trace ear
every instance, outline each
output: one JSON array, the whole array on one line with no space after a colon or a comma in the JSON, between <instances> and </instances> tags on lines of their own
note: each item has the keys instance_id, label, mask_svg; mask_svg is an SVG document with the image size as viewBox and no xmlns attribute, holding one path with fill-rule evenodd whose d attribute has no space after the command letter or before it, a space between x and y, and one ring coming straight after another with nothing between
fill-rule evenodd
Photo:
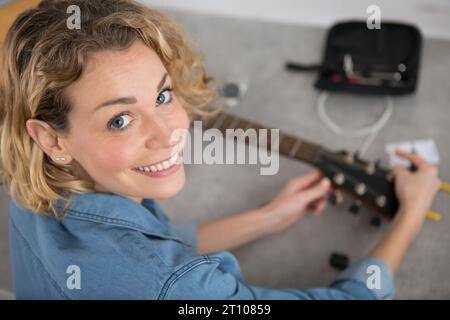
<instances>
[{"instance_id":1,"label":"ear","mask_svg":"<svg viewBox=\"0 0 450 320\"><path fill-rule=\"evenodd\" d=\"M34 119L30 119L26 121L26 127L29 135L38 145L55 163L60 164L67 164L71 162L72 158L66 149L62 140L57 134L55 130L49 126L46 122L40 120Z\"/></svg>"}]
</instances>

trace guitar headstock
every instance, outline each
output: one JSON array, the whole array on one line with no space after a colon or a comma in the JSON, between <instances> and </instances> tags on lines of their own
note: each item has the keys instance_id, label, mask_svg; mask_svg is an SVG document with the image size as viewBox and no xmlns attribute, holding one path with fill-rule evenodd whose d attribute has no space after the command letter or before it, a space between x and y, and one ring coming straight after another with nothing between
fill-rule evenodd
<instances>
[{"instance_id":1,"label":"guitar headstock","mask_svg":"<svg viewBox=\"0 0 450 320\"><path fill-rule=\"evenodd\" d=\"M394 188L393 175L390 170L380 167L378 163L373 163L362 160L356 155L343 151L334 152L329 150L321 149L316 153L313 164L321 170L332 182L333 186L349 194L363 203L379 212L388 218L392 218L397 212L399 205Z\"/></svg>"}]
</instances>

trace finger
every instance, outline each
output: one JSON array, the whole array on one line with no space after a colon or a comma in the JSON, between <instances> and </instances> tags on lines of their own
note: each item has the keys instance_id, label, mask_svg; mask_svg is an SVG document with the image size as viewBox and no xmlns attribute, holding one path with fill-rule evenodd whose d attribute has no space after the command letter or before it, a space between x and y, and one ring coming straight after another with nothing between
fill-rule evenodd
<instances>
[{"instance_id":1,"label":"finger","mask_svg":"<svg viewBox=\"0 0 450 320\"><path fill-rule=\"evenodd\" d=\"M319 170L315 170L303 176L300 176L291 180L286 188L288 192L295 192L303 189L318 181L321 178L322 174Z\"/></svg>"},{"instance_id":2,"label":"finger","mask_svg":"<svg viewBox=\"0 0 450 320\"><path fill-rule=\"evenodd\" d=\"M331 183L329 179L327 178L323 178L317 183L311 187L301 192L301 196L303 201L308 204L313 201L325 196L328 191L329 191Z\"/></svg>"},{"instance_id":3,"label":"finger","mask_svg":"<svg viewBox=\"0 0 450 320\"><path fill-rule=\"evenodd\" d=\"M410 161L416 166L418 167L426 163L426 161L418 155L414 153L411 153L400 150L402 149L397 149L396 152L397 155Z\"/></svg>"},{"instance_id":4,"label":"finger","mask_svg":"<svg viewBox=\"0 0 450 320\"><path fill-rule=\"evenodd\" d=\"M319 203L324 200L326 199L323 197L311 202L307 205L307 210L311 210L310 211L314 210Z\"/></svg>"},{"instance_id":5,"label":"finger","mask_svg":"<svg viewBox=\"0 0 450 320\"><path fill-rule=\"evenodd\" d=\"M410 172L409 171L409 170L404 167L405 166L400 165L396 165L393 168L393 172L395 177L396 176L402 175Z\"/></svg>"},{"instance_id":6,"label":"finger","mask_svg":"<svg viewBox=\"0 0 450 320\"><path fill-rule=\"evenodd\" d=\"M317 215L321 213L325 208L327 204L326 200L325 199L321 199L321 200L315 202L312 207L309 211L310 211L315 215Z\"/></svg>"}]
</instances>

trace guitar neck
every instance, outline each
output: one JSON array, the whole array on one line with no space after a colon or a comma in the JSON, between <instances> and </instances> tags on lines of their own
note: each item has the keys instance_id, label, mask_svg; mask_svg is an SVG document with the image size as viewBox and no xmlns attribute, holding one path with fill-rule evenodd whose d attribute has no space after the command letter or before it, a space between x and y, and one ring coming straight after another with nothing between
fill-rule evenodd
<instances>
[{"instance_id":1,"label":"guitar neck","mask_svg":"<svg viewBox=\"0 0 450 320\"><path fill-rule=\"evenodd\" d=\"M245 131L248 129L255 129L259 137L264 132L259 129L266 129L267 139L266 145L268 150L272 150L272 145L270 129L259 124L222 112L216 116L202 121L203 127L206 129L214 128L220 130L225 135L227 129L241 129ZM279 145L278 149L279 153L288 157L312 164L314 164L314 158L318 151L322 149L320 146L299 138L280 132L279 133ZM249 143L248 135L246 137L244 142ZM201 118L197 116L193 120L200 120Z\"/></svg>"}]
</instances>

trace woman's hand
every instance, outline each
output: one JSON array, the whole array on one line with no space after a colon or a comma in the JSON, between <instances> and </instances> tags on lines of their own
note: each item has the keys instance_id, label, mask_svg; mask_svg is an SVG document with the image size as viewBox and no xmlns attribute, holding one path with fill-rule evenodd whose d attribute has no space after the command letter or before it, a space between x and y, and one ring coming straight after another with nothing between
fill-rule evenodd
<instances>
[{"instance_id":1,"label":"woman's hand","mask_svg":"<svg viewBox=\"0 0 450 320\"><path fill-rule=\"evenodd\" d=\"M404 256L423 224L427 212L431 205L433 199L440 186L437 168L431 165L426 162L416 154L400 151L396 151L397 155L410 161L417 169L414 173L402 166L395 166L394 169L396 194L400 202L400 209L383 239L379 242L371 254L383 260L392 272L396 272Z\"/></svg>"},{"instance_id":2,"label":"woman's hand","mask_svg":"<svg viewBox=\"0 0 450 320\"><path fill-rule=\"evenodd\" d=\"M418 169L414 172L400 165L394 167L395 183L395 191L400 203L398 218L410 224L416 233L419 232L423 224L427 212L431 206L433 200L439 188L441 183L438 177L438 171L436 167L429 164L416 154L397 150L396 154L410 161Z\"/></svg>"},{"instance_id":3,"label":"woman's hand","mask_svg":"<svg viewBox=\"0 0 450 320\"><path fill-rule=\"evenodd\" d=\"M280 194L267 204L261 207L238 214L232 215L209 222L200 224L198 234L198 253L203 254L226 250L231 250L247 243L276 232L283 230L297 221L309 211L316 215L321 213L326 205L325 195L332 190L328 179L324 180L319 171L314 171L307 175L292 179L280 193ZM338 196L337 203L341 202L342 198Z\"/></svg>"},{"instance_id":4,"label":"woman's hand","mask_svg":"<svg viewBox=\"0 0 450 320\"><path fill-rule=\"evenodd\" d=\"M323 211L326 206L326 194L332 191L330 180L322 177L320 171L314 171L306 175L293 178L277 196L266 205L261 208L265 216L273 221L273 232L280 232L296 222L308 212L318 215ZM339 203L343 199L338 199Z\"/></svg>"}]
</instances>

